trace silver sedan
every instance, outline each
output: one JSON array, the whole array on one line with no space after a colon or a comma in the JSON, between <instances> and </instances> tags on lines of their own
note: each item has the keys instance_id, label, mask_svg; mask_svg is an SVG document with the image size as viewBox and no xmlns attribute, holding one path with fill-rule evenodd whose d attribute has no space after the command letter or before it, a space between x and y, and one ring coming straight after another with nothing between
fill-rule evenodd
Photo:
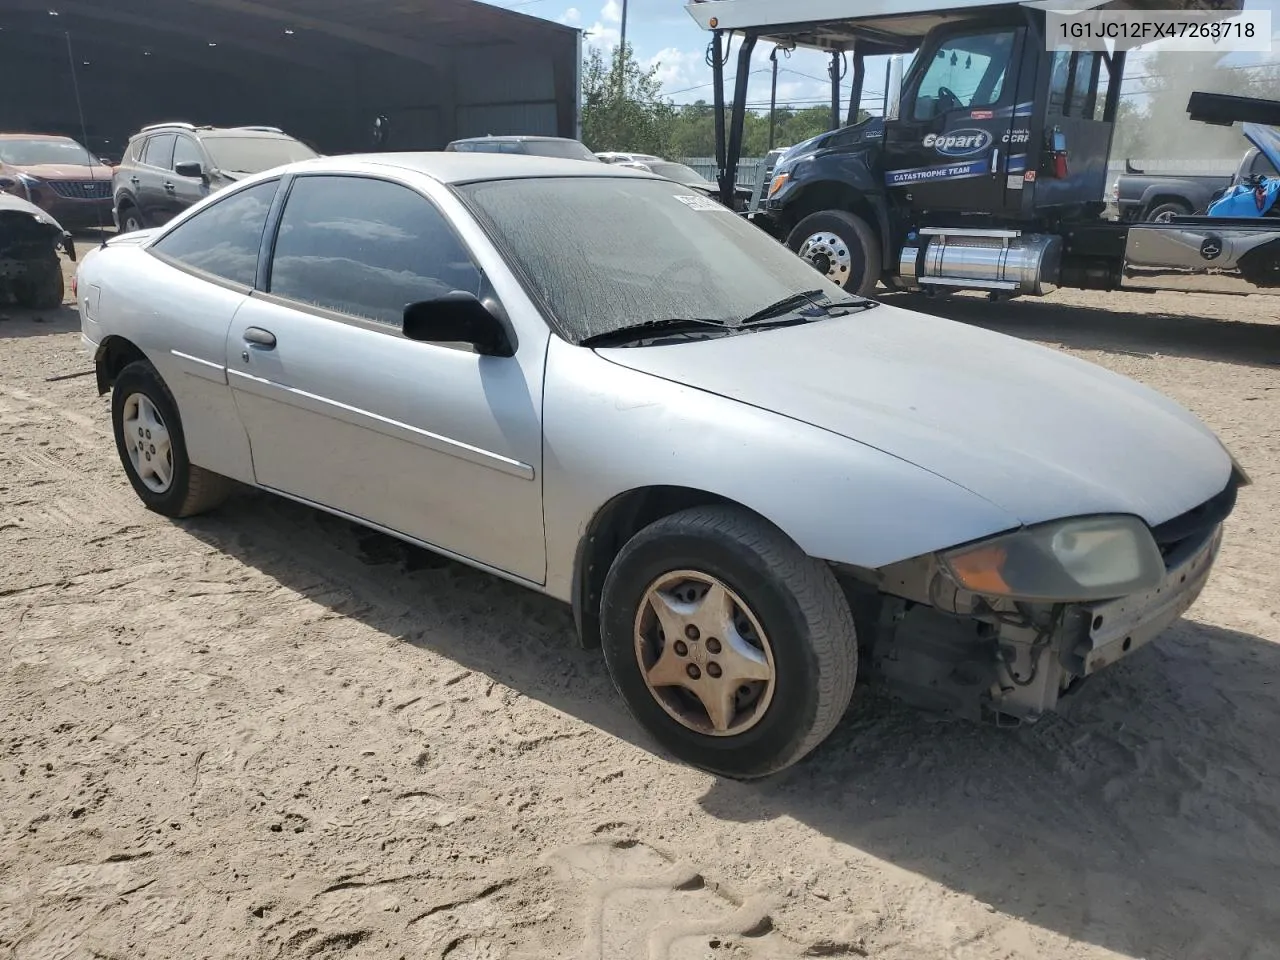
<instances>
[{"instance_id":1,"label":"silver sedan","mask_svg":"<svg viewBox=\"0 0 1280 960\"><path fill-rule=\"evenodd\" d=\"M685 185L612 165L515 156L438 153L317 158L245 179L159 228L116 237L82 259L77 304L126 475L145 507L177 519L217 507L238 482L303 502L481 568L571 604L582 644L600 647L620 695L638 722L674 757L722 776L767 776L801 759L831 732L864 681L923 706L1001 722L1035 720L1083 679L1149 641L1190 607L1206 581L1244 474L1211 431L1176 403L1126 378L1044 347L846 294L747 222Z\"/></svg>"}]
</instances>

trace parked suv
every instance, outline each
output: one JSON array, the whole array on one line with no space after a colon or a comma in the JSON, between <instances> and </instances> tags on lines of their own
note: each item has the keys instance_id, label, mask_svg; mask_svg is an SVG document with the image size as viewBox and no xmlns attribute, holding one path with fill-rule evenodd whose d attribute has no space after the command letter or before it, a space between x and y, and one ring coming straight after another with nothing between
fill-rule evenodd
<instances>
[{"instance_id":1,"label":"parked suv","mask_svg":"<svg viewBox=\"0 0 1280 960\"><path fill-rule=\"evenodd\" d=\"M277 166L318 156L310 147L274 127L254 126L219 128L181 123L166 123L147 126L131 138L113 177L114 218L120 233L163 224L204 197L245 177Z\"/></svg>"}]
</instances>

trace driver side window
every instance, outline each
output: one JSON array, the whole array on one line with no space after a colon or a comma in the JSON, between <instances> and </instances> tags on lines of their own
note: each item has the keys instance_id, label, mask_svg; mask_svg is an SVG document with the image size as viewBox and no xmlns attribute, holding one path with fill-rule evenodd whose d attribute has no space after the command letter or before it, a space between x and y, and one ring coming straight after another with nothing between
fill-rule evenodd
<instances>
[{"instance_id":1,"label":"driver side window","mask_svg":"<svg viewBox=\"0 0 1280 960\"><path fill-rule=\"evenodd\" d=\"M1000 102L1005 89L1005 82L1014 47L1015 30L959 35L946 40L934 54L917 89L913 111L913 120L928 120L953 110L990 107Z\"/></svg>"}]
</instances>

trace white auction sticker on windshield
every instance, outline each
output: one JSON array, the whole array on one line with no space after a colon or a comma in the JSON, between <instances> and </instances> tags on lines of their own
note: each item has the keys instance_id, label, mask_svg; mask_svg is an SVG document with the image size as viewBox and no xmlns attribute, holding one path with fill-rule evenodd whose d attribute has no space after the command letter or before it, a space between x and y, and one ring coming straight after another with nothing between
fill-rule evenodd
<instances>
[{"instance_id":1,"label":"white auction sticker on windshield","mask_svg":"<svg viewBox=\"0 0 1280 960\"><path fill-rule=\"evenodd\" d=\"M715 200L709 197L697 195L678 195L674 198L685 204L692 209L705 211L726 210L724 206Z\"/></svg>"}]
</instances>

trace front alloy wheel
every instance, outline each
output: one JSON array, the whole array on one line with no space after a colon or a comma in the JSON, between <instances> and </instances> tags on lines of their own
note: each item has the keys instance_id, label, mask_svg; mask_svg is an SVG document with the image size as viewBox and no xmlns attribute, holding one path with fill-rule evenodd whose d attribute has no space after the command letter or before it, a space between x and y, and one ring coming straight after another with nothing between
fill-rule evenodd
<instances>
[{"instance_id":1,"label":"front alloy wheel","mask_svg":"<svg viewBox=\"0 0 1280 960\"><path fill-rule=\"evenodd\" d=\"M752 728L766 712L773 696L775 671L768 639L755 614L738 595L714 576L684 569L661 576L650 585L638 610L635 627L636 656L650 692L671 717L691 731L712 736L734 736Z\"/></svg>"},{"instance_id":2,"label":"front alloy wheel","mask_svg":"<svg viewBox=\"0 0 1280 960\"><path fill-rule=\"evenodd\" d=\"M835 727L851 699L857 667L857 642L851 610L829 566L809 556L777 527L742 508L724 505L688 509L653 522L625 543L606 575L600 609L603 652L611 678L633 716L667 751L683 762L725 777L748 779L766 776L794 764L817 746Z\"/></svg>"}]
</instances>

